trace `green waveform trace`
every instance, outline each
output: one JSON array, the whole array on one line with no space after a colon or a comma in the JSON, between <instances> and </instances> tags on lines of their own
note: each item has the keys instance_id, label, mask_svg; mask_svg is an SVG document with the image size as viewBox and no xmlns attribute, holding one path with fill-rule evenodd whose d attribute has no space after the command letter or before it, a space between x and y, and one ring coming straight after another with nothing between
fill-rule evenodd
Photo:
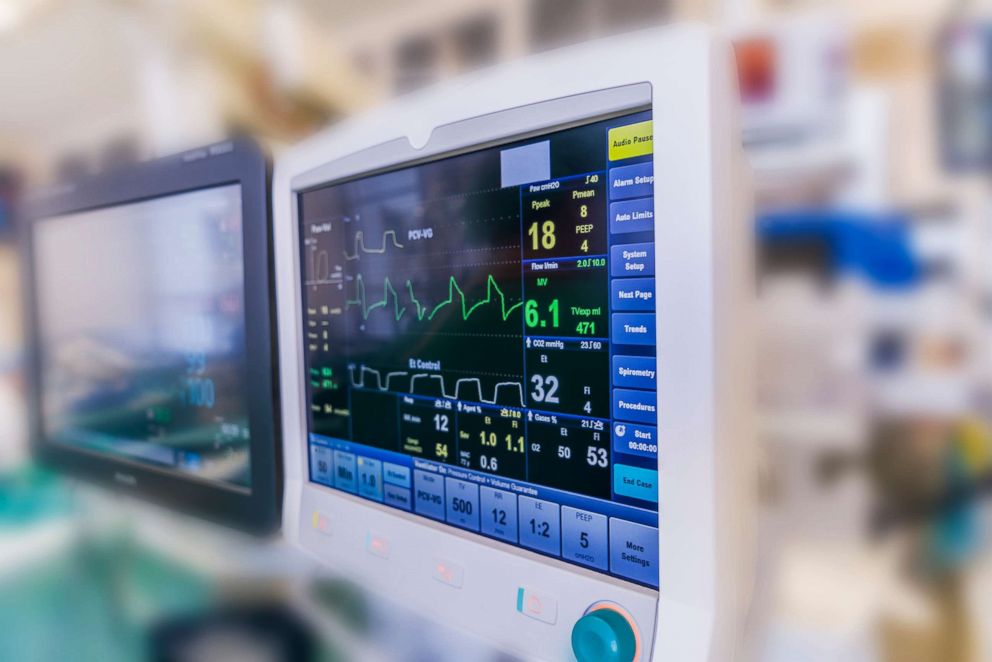
<instances>
[{"instance_id":1,"label":"green waveform trace","mask_svg":"<svg viewBox=\"0 0 992 662\"><path fill-rule=\"evenodd\" d=\"M506 321L512 312L523 305L522 301L508 306L503 292L491 274L487 278L487 293L485 298L470 306L463 291L459 286L454 276L450 277L448 298L440 302L428 313L426 307L419 301L414 293L412 282L408 279L405 284L411 300L416 307L416 313L418 321L424 320L425 316L428 321L432 320L440 310L454 302L456 291L461 300L461 311L463 320L467 320L479 308L492 302L494 290L500 301L502 321ZM388 276L384 280L382 300L368 304L364 280L361 274L356 279L356 298L346 301L346 307L361 306L363 319L367 320L371 311L388 306L390 292L392 295L395 321L399 321L407 310L399 304L398 295Z\"/></svg>"}]
</instances>

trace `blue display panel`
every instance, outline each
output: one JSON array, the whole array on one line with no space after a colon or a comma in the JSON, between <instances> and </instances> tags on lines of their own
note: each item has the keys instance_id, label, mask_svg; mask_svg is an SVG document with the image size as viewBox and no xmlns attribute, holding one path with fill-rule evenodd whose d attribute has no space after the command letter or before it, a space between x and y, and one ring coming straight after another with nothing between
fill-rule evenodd
<instances>
[{"instance_id":1,"label":"blue display panel","mask_svg":"<svg viewBox=\"0 0 992 662\"><path fill-rule=\"evenodd\" d=\"M542 136L307 190L299 195L311 481L468 531L652 587L658 587L658 494L653 172L650 112L638 112L549 133Z\"/></svg>"}]
</instances>

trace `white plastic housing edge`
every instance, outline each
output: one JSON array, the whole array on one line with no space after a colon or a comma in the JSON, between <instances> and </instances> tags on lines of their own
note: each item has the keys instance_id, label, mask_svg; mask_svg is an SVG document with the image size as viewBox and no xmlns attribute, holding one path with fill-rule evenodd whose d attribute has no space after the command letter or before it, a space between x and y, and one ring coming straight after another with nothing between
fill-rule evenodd
<instances>
[{"instance_id":1,"label":"white plastic housing edge","mask_svg":"<svg viewBox=\"0 0 992 662\"><path fill-rule=\"evenodd\" d=\"M747 210L732 53L728 45L703 26L683 25L640 32L552 52L432 88L344 122L292 148L277 160L273 180L273 209L285 478L283 525L286 538L344 575L450 626L467 630L527 659L572 659L568 641L572 624L593 601L610 600L623 604L637 621L645 647L641 659L721 662L734 659L739 651L751 580L750 525L752 446L750 360L751 231ZM376 504L309 482L296 191L328 175L367 173L369 162L381 162L383 146L402 144L425 157L440 154L430 139L436 128L483 116L592 92L648 84L654 121L658 345L660 590L656 592ZM555 597L559 606L554 626L525 617L513 609L518 585ZM432 569L439 559L465 568L464 585L457 590L432 578ZM389 559L367 552L370 533L389 542ZM311 524L315 511L328 516L329 534L316 531ZM514 123L507 140L521 135Z\"/></svg>"}]
</instances>

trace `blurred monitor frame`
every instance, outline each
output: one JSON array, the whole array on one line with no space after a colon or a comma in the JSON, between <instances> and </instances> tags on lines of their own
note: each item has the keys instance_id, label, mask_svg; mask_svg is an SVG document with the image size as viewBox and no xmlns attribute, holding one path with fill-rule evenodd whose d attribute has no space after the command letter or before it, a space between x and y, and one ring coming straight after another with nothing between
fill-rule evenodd
<instances>
[{"instance_id":1,"label":"blurred monitor frame","mask_svg":"<svg viewBox=\"0 0 992 662\"><path fill-rule=\"evenodd\" d=\"M26 203L21 239L25 258L25 316L28 357L29 421L33 452L39 461L63 473L118 490L165 507L259 535L277 530L281 511L281 466L278 435L278 401L275 397L275 339L270 308L272 295L268 161L258 147L247 140L221 143L94 176L31 197ZM236 291L226 322L233 330L227 365L237 392L238 415L243 422L236 452L248 452L248 466L239 477L243 482L199 476L188 466L158 464L141 455L141 446L153 439L151 435L120 440L100 432L109 441L106 452L54 438L51 427L63 431L46 411L46 329L42 315L45 265L39 263L40 227L46 223L60 223L64 228L87 218L124 218L129 234L147 235L151 226L137 213L162 201L184 200L193 205L210 199L211 191L240 203L240 222L224 230L229 241L226 257L232 266L225 272L235 284L240 277L240 298ZM216 237L200 240L200 267L206 255L211 268L218 259ZM136 390L147 388L134 363L120 371L133 378ZM210 446L201 428L187 426L179 432L205 437L193 441ZM121 454L113 443L129 443L137 455ZM219 414L205 413L199 419L226 420ZM147 212L150 222L161 222L162 214ZM159 243L145 239L152 252L158 251ZM167 239L176 257L178 243ZM166 357L175 363L179 349ZM125 266L118 275L125 279L129 273ZM156 360L154 341L148 353ZM101 236L115 238L112 232Z\"/></svg>"}]
</instances>

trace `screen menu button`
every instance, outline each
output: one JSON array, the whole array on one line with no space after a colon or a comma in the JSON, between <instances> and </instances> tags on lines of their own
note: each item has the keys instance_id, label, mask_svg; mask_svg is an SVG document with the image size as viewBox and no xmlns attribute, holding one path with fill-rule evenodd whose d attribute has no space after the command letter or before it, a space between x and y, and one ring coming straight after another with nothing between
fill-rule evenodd
<instances>
[{"instance_id":1,"label":"screen menu button","mask_svg":"<svg viewBox=\"0 0 992 662\"><path fill-rule=\"evenodd\" d=\"M617 463L614 467L614 493L652 503L658 503L658 474L657 470L631 466Z\"/></svg>"},{"instance_id":2,"label":"screen menu button","mask_svg":"<svg viewBox=\"0 0 992 662\"><path fill-rule=\"evenodd\" d=\"M445 516L445 506L443 477L433 473L422 471L414 471L415 508L417 513L435 519L444 521Z\"/></svg>"},{"instance_id":3,"label":"screen menu button","mask_svg":"<svg viewBox=\"0 0 992 662\"><path fill-rule=\"evenodd\" d=\"M475 531L479 531L479 486L473 483L448 477L446 481L447 505L447 521L457 526Z\"/></svg>"},{"instance_id":4,"label":"screen menu button","mask_svg":"<svg viewBox=\"0 0 992 662\"><path fill-rule=\"evenodd\" d=\"M652 527L614 518L610 518L610 571L616 574L645 584L656 585L659 576L658 569L658 529Z\"/></svg>"},{"instance_id":5,"label":"screen menu button","mask_svg":"<svg viewBox=\"0 0 992 662\"><path fill-rule=\"evenodd\" d=\"M614 389L613 396L613 419L656 425L657 421L657 394L653 391L649 391L626 389Z\"/></svg>"},{"instance_id":6,"label":"screen menu button","mask_svg":"<svg viewBox=\"0 0 992 662\"><path fill-rule=\"evenodd\" d=\"M610 275L616 278L653 276L655 272L655 247L653 243L629 244L615 245L611 247Z\"/></svg>"},{"instance_id":7,"label":"screen menu button","mask_svg":"<svg viewBox=\"0 0 992 662\"><path fill-rule=\"evenodd\" d=\"M610 168L609 173L610 197L614 200L618 200L649 196L653 195L654 184L653 163L647 162L633 165Z\"/></svg>"},{"instance_id":8,"label":"screen menu button","mask_svg":"<svg viewBox=\"0 0 992 662\"><path fill-rule=\"evenodd\" d=\"M408 511L411 510L411 505L410 489L401 487L388 483L384 483L384 495L385 503L391 506Z\"/></svg>"},{"instance_id":9,"label":"screen menu button","mask_svg":"<svg viewBox=\"0 0 992 662\"><path fill-rule=\"evenodd\" d=\"M655 459L658 454L657 428L653 426L632 424L623 422L616 422L613 426L613 446L614 452L640 456Z\"/></svg>"},{"instance_id":10,"label":"screen menu button","mask_svg":"<svg viewBox=\"0 0 992 662\"><path fill-rule=\"evenodd\" d=\"M581 510L564 505L561 510L562 524L562 555L567 560L603 570L608 568L608 525L606 516Z\"/></svg>"},{"instance_id":11,"label":"screen menu button","mask_svg":"<svg viewBox=\"0 0 992 662\"><path fill-rule=\"evenodd\" d=\"M642 232L651 232L654 228L654 209L653 198L646 197L637 199L611 203L609 208L610 218L610 233L615 234Z\"/></svg>"},{"instance_id":12,"label":"screen menu button","mask_svg":"<svg viewBox=\"0 0 992 662\"><path fill-rule=\"evenodd\" d=\"M623 356L617 355L612 357L612 365L613 373L612 377L613 385L617 387L654 390L656 388L657 360L654 356Z\"/></svg>"},{"instance_id":13,"label":"screen menu button","mask_svg":"<svg viewBox=\"0 0 992 662\"><path fill-rule=\"evenodd\" d=\"M354 454L348 453L341 451L334 451L334 464L335 468L334 479L334 486L339 489L353 493L357 491L356 459Z\"/></svg>"},{"instance_id":14,"label":"screen menu button","mask_svg":"<svg viewBox=\"0 0 992 662\"><path fill-rule=\"evenodd\" d=\"M391 484L402 487L409 488L411 484L410 468L387 462L383 463L383 471L384 481Z\"/></svg>"},{"instance_id":15,"label":"screen menu button","mask_svg":"<svg viewBox=\"0 0 992 662\"><path fill-rule=\"evenodd\" d=\"M382 465L381 461L375 459L364 457L359 457L357 461L359 478L359 494L363 497L381 502L383 498L382 473Z\"/></svg>"},{"instance_id":16,"label":"screen menu button","mask_svg":"<svg viewBox=\"0 0 992 662\"><path fill-rule=\"evenodd\" d=\"M614 344L625 345L653 346L657 343L656 330L656 319L653 313L613 313L612 318L612 340Z\"/></svg>"},{"instance_id":17,"label":"screen menu button","mask_svg":"<svg viewBox=\"0 0 992 662\"><path fill-rule=\"evenodd\" d=\"M611 306L614 311L653 311L655 307L655 281L653 277L644 278L614 279L611 283Z\"/></svg>"},{"instance_id":18,"label":"screen menu button","mask_svg":"<svg viewBox=\"0 0 992 662\"><path fill-rule=\"evenodd\" d=\"M333 451L325 446L311 445L311 469L314 480L327 485L333 484L334 472Z\"/></svg>"},{"instance_id":19,"label":"screen menu button","mask_svg":"<svg viewBox=\"0 0 992 662\"><path fill-rule=\"evenodd\" d=\"M480 487L481 515L481 527L484 534L513 543L517 543L517 497L512 493L488 487Z\"/></svg>"},{"instance_id":20,"label":"screen menu button","mask_svg":"<svg viewBox=\"0 0 992 662\"><path fill-rule=\"evenodd\" d=\"M520 525L519 523L520 543L524 546L554 556L560 556L560 532L559 509L558 504L525 496L519 496L518 500Z\"/></svg>"}]
</instances>

